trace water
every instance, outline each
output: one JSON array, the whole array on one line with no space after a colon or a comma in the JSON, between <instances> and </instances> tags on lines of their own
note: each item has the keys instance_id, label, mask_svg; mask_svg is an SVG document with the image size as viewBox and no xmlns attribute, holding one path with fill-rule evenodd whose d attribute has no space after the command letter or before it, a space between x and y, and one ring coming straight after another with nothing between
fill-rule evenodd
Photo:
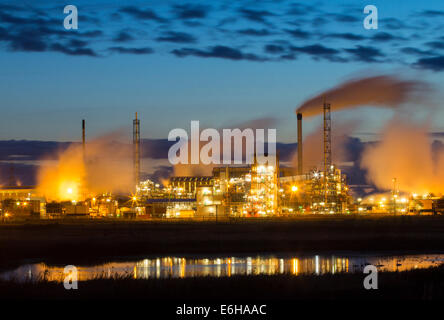
<instances>
[{"instance_id":1,"label":"water","mask_svg":"<svg viewBox=\"0 0 444 320\"><path fill-rule=\"evenodd\" d=\"M130 277L134 279L204 277L202 276L221 277L239 275L266 275L289 274L295 275L310 274L321 275L328 274L361 272L366 264L376 265L379 271L401 271L428 268L444 264L444 254L435 254L433 255L414 255L392 256L364 255L330 255L298 256L272 255L208 257L190 258L175 256L169 256L124 262L115 262L91 266L77 266L79 281L103 277L113 278L119 276ZM30 281L45 278L51 281L61 281L65 278L64 267L47 265L43 263L23 265L11 271L0 273L0 279L15 279L19 281Z\"/></svg>"}]
</instances>

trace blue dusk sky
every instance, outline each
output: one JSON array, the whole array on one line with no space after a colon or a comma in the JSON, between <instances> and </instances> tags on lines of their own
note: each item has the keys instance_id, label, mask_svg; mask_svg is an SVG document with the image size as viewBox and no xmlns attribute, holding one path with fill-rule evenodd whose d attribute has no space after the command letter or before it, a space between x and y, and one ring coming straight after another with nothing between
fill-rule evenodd
<instances>
[{"instance_id":1,"label":"blue dusk sky","mask_svg":"<svg viewBox=\"0 0 444 320\"><path fill-rule=\"evenodd\" d=\"M124 127L131 136L130 126L136 110L140 114L142 137L165 139L172 128L189 129L191 120L201 120L201 127L228 128L259 118L274 118L279 142L294 142L296 138L296 123L295 108L307 99L350 78L382 73L401 75L406 78L427 81L439 92L444 88L444 1L391 0L355 1L141 1L81 0L69 1L15 1L0 1L0 140L17 139L65 141L80 140L80 119L87 119L88 136L96 136ZM332 120L354 118L363 120L355 131L356 136L374 133L393 115L391 110L364 108L333 113ZM79 21L78 30L65 30L63 7L69 3L78 7ZM367 30L363 28L364 8L368 3L378 7L378 30ZM433 118L431 130L444 131L444 112L438 111ZM321 120L317 117L305 120L304 131L314 130Z\"/></svg>"}]
</instances>

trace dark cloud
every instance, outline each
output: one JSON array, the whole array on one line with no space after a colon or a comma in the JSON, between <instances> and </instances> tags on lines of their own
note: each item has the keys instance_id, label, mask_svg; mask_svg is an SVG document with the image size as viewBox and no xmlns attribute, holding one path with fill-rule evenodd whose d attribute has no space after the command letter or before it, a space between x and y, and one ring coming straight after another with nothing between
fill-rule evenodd
<instances>
[{"instance_id":1,"label":"dark cloud","mask_svg":"<svg viewBox=\"0 0 444 320\"><path fill-rule=\"evenodd\" d=\"M225 18L219 21L218 25L216 26L221 27L225 25L235 23L237 20L237 18L233 17L229 17Z\"/></svg>"},{"instance_id":2,"label":"dark cloud","mask_svg":"<svg viewBox=\"0 0 444 320\"><path fill-rule=\"evenodd\" d=\"M27 30L23 30L18 33L12 34L7 35L5 39L9 41L9 48L14 51L38 52L42 52L47 50L47 44L36 31L31 30L25 31Z\"/></svg>"},{"instance_id":3,"label":"dark cloud","mask_svg":"<svg viewBox=\"0 0 444 320\"><path fill-rule=\"evenodd\" d=\"M386 42L389 41L398 40L402 40L403 38L395 36L389 33L385 32L379 32L374 35L373 35L371 39L374 41Z\"/></svg>"},{"instance_id":4,"label":"dark cloud","mask_svg":"<svg viewBox=\"0 0 444 320\"><path fill-rule=\"evenodd\" d=\"M358 41L366 39L366 37L359 35L351 33L334 33L330 34L327 34L322 37L333 38L343 39L345 40Z\"/></svg>"},{"instance_id":5,"label":"dark cloud","mask_svg":"<svg viewBox=\"0 0 444 320\"><path fill-rule=\"evenodd\" d=\"M200 5L189 4L186 4L182 5L176 5L172 8L175 14L178 19L201 19L206 17L208 12L210 8L206 6Z\"/></svg>"},{"instance_id":6,"label":"dark cloud","mask_svg":"<svg viewBox=\"0 0 444 320\"><path fill-rule=\"evenodd\" d=\"M178 57L194 56L198 57L207 58L219 58L233 60L237 61L241 60L260 61L265 61L266 59L250 53L244 53L241 51L232 47L222 46L212 46L206 50L196 49L190 48L174 49L171 53Z\"/></svg>"},{"instance_id":7,"label":"dark cloud","mask_svg":"<svg viewBox=\"0 0 444 320\"><path fill-rule=\"evenodd\" d=\"M381 18L383 19L379 19L379 21L381 29L384 28L386 28L394 30L398 30L406 27L405 24L405 23L398 19L394 18Z\"/></svg>"},{"instance_id":8,"label":"dark cloud","mask_svg":"<svg viewBox=\"0 0 444 320\"><path fill-rule=\"evenodd\" d=\"M269 24L266 19L268 17L274 16L274 14L268 11L264 10L240 9L242 10L239 11L243 17L251 21L257 22L265 24Z\"/></svg>"},{"instance_id":9,"label":"dark cloud","mask_svg":"<svg viewBox=\"0 0 444 320\"><path fill-rule=\"evenodd\" d=\"M195 20L184 20L183 19L182 24L189 27L197 27L202 26L204 25L200 22Z\"/></svg>"},{"instance_id":10,"label":"dark cloud","mask_svg":"<svg viewBox=\"0 0 444 320\"><path fill-rule=\"evenodd\" d=\"M0 12L0 22L9 27L0 27L0 41L5 41L7 44L7 48L13 51L35 52L54 51L75 56L79 55L92 56L97 56L96 52L92 49L86 47L88 43L81 39L95 37L102 34L101 31L95 30L82 32L63 30L61 24L61 20L57 20L57 27L54 28L55 20L50 18L19 17L8 14L4 12Z\"/></svg>"},{"instance_id":11,"label":"dark cloud","mask_svg":"<svg viewBox=\"0 0 444 320\"><path fill-rule=\"evenodd\" d=\"M434 55L434 53L430 51L421 50L417 48L411 47L406 47L399 50L403 53L411 55L421 56Z\"/></svg>"},{"instance_id":12,"label":"dark cloud","mask_svg":"<svg viewBox=\"0 0 444 320\"><path fill-rule=\"evenodd\" d=\"M440 17L444 16L444 11L434 10L426 10L422 12L421 11L421 15L428 17Z\"/></svg>"},{"instance_id":13,"label":"dark cloud","mask_svg":"<svg viewBox=\"0 0 444 320\"><path fill-rule=\"evenodd\" d=\"M429 42L425 43L425 45L431 48L436 49L444 49L444 40L443 42L437 41L431 41L433 42Z\"/></svg>"},{"instance_id":14,"label":"dark cloud","mask_svg":"<svg viewBox=\"0 0 444 320\"><path fill-rule=\"evenodd\" d=\"M310 33L307 32L299 29L295 29L291 30L290 29L286 29L284 30L292 36L292 37L300 39L308 39L310 37Z\"/></svg>"},{"instance_id":15,"label":"dark cloud","mask_svg":"<svg viewBox=\"0 0 444 320\"><path fill-rule=\"evenodd\" d=\"M113 41L116 42L126 42L134 40L133 36L128 33L129 32L122 31L114 37Z\"/></svg>"},{"instance_id":16,"label":"dark cloud","mask_svg":"<svg viewBox=\"0 0 444 320\"><path fill-rule=\"evenodd\" d=\"M345 51L349 53L353 56L355 60L359 61L372 63L375 62L380 62L382 61L376 59L376 58L385 56L381 51L375 48L366 46L356 46L355 48L345 49Z\"/></svg>"},{"instance_id":17,"label":"dark cloud","mask_svg":"<svg viewBox=\"0 0 444 320\"><path fill-rule=\"evenodd\" d=\"M166 20L158 15L153 10L149 9L139 9L138 7L132 6L128 6L120 9L121 12L129 15L137 19L142 20L150 20L160 22L165 22Z\"/></svg>"},{"instance_id":18,"label":"dark cloud","mask_svg":"<svg viewBox=\"0 0 444 320\"><path fill-rule=\"evenodd\" d=\"M82 47L86 47L89 43L86 41L75 39L71 39L69 42L69 46L72 47L80 48Z\"/></svg>"},{"instance_id":19,"label":"dark cloud","mask_svg":"<svg viewBox=\"0 0 444 320\"><path fill-rule=\"evenodd\" d=\"M247 29L243 29L236 31L240 34L252 36L267 36L273 34L266 29L257 29L249 28Z\"/></svg>"},{"instance_id":20,"label":"dark cloud","mask_svg":"<svg viewBox=\"0 0 444 320\"><path fill-rule=\"evenodd\" d=\"M103 32L99 30L90 30L92 31L78 32L71 32L71 35L77 37L83 37L92 38L99 37L103 35ZM67 32L65 32L65 35L69 33Z\"/></svg>"},{"instance_id":21,"label":"dark cloud","mask_svg":"<svg viewBox=\"0 0 444 320\"><path fill-rule=\"evenodd\" d=\"M21 11L24 9L21 7L12 5L4 4L0 4L0 10L5 11Z\"/></svg>"},{"instance_id":22,"label":"dark cloud","mask_svg":"<svg viewBox=\"0 0 444 320\"><path fill-rule=\"evenodd\" d=\"M60 20L55 19L51 18L36 18L32 16L29 16L25 17L12 15L8 13L4 12L0 12L0 22L3 23L20 26L34 26L38 27L45 26L47 27L50 26L52 27L60 24Z\"/></svg>"},{"instance_id":23,"label":"dark cloud","mask_svg":"<svg viewBox=\"0 0 444 320\"><path fill-rule=\"evenodd\" d=\"M321 45L316 44L316 45L301 46L301 47L292 46L291 49L293 51L300 52L312 55L333 55L339 53L339 51L335 49L331 48L328 48Z\"/></svg>"},{"instance_id":24,"label":"dark cloud","mask_svg":"<svg viewBox=\"0 0 444 320\"><path fill-rule=\"evenodd\" d=\"M322 59L327 60L333 62L344 62L345 60L338 55L339 51L335 49L326 47L318 44L311 45L296 47L298 46L292 46L289 48L292 52L297 53L303 53L311 56L314 60ZM288 55L283 58L295 58Z\"/></svg>"},{"instance_id":25,"label":"dark cloud","mask_svg":"<svg viewBox=\"0 0 444 320\"><path fill-rule=\"evenodd\" d=\"M118 46L116 47L112 47L108 49L111 52L123 54L137 54L135 55L149 54L154 53L154 50L153 49L148 47L138 48L131 48Z\"/></svg>"},{"instance_id":26,"label":"dark cloud","mask_svg":"<svg viewBox=\"0 0 444 320\"><path fill-rule=\"evenodd\" d=\"M358 17L350 15L344 14L333 14L329 15L332 16L335 20L339 22L352 23L357 22L361 20L361 17L358 18Z\"/></svg>"},{"instance_id":27,"label":"dark cloud","mask_svg":"<svg viewBox=\"0 0 444 320\"><path fill-rule=\"evenodd\" d=\"M319 10L314 6L305 4L297 3L292 3L291 5L290 3L290 8L287 13L288 15L299 16L305 16L310 13L317 11Z\"/></svg>"},{"instance_id":28,"label":"dark cloud","mask_svg":"<svg viewBox=\"0 0 444 320\"><path fill-rule=\"evenodd\" d=\"M279 57L280 60L294 60L296 59L296 55L291 53L286 53L288 54L284 54Z\"/></svg>"},{"instance_id":29,"label":"dark cloud","mask_svg":"<svg viewBox=\"0 0 444 320\"><path fill-rule=\"evenodd\" d=\"M176 32L170 31L165 33L161 36L156 38L156 41L163 42L184 43L195 43L197 39L193 36L187 33L181 32Z\"/></svg>"},{"instance_id":30,"label":"dark cloud","mask_svg":"<svg viewBox=\"0 0 444 320\"><path fill-rule=\"evenodd\" d=\"M87 48L72 48L72 47L68 45L64 45L60 43L54 43L50 46L50 50L53 51L60 52L68 55L75 56L84 56L97 57L98 55L93 49Z\"/></svg>"},{"instance_id":31,"label":"dark cloud","mask_svg":"<svg viewBox=\"0 0 444 320\"><path fill-rule=\"evenodd\" d=\"M268 53L274 54L278 54L283 53L286 51L286 48L282 46L278 45L271 44L264 46L264 51Z\"/></svg>"},{"instance_id":32,"label":"dark cloud","mask_svg":"<svg viewBox=\"0 0 444 320\"><path fill-rule=\"evenodd\" d=\"M316 28L324 25L328 23L330 21L323 16L316 16L318 17L314 17L311 21L311 25Z\"/></svg>"},{"instance_id":33,"label":"dark cloud","mask_svg":"<svg viewBox=\"0 0 444 320\"><path fill-rule=\"evenodd\" d=\"M444 56L435 56L437 57L419 59L414 65L415 66L420 68L427 69L435 71L443 71L444 69Z\"/></svg>"}]
</instances>

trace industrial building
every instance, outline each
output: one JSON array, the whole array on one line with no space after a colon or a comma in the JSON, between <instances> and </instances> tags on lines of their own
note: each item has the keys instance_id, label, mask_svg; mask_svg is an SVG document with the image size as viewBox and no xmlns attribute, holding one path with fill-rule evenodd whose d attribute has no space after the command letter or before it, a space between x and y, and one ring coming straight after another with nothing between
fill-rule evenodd
<instances>
[{"instance_id":1,"label":"industrial building","mask_svg":"<svg viewBox=\"0 0 444 320\"><path fill-rule=\"evenodd\" d=\"M324 101L322 108L324 117L323 144L323 167L308 170L303 167L303 143L302 128L303 114L297 113L297 168L282 167L279 162L279 155L267 155L266 159L257 159L255 153L252 165L234 165L214 167L210 176L172 176L162 185L149 180L141 181L141 162L140 121L136 112L133 122L133 179L135 188L124 195L115 195L107 193L93 195L87 192L84 182L81 192L83 201L47 202L45 196L37 194L36 189L31 186L0 187L0 215L3 219L12 217L53 219L67 217L111 218L164 219L190 218L197 219L223 219L234 218L291 216L305 214L347 214L351 213L374 214L381 213L404 214L431 214L444 212L444 199L430 195L421 196L401 194L395 187L387 196L352 199L346 177L332 161L330 104ZM82 120L82 139L83 161L85 161L86 139L85 120Z\"/></svg>"}]
</instances>

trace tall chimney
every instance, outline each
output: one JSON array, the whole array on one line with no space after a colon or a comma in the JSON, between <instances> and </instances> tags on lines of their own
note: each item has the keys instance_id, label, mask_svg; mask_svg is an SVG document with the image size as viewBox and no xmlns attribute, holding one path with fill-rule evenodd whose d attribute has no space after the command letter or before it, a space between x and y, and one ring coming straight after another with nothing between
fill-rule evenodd
<instances>
[{"instance_id":1,"label":"tall chimney","mask_svg":"<svg viewBox=\"0 0 444 320\"><path fill-rule=\"evenodd\" d=\"M138 120L137 115L137 111L135 114L135 118L133 121L133 149L134 155L133 153L134 167L134 181L136 187L139 184L140 180L140 120Z\"/></svg>"},{"instance_id":2,"label":"tall chimney","mask_svg":"<svg viewBox=\"0 0 444 320\"><path fill-rule=\"evenodd\" d=\"M83 164L85 167L86 170L86 130L85 119L82 119L82 152ZM86 199L87 197L87 181L86 176L83 176L82 179L82 185L81 192L83 199Z\"/></svg>"},{"instance_id":3,"label":"tall chimney","mask_svg":"<svg viewBox=\"0 0 444 320\"><path fill-rule=\"evenodd\" d=\"M85 119L82 119L82 143L83 153L85 153L86 136L85 129Z\"/></svg>"},{"instance_id":4,"label":"tall chimney","mask_svg":"<svg viewBox=\"0 0 444 320\"><path fill-rule=\"evenodd\" d=\"M297 134L298 162L298 175L302 175L303 173L303 158L302 154L303 150L302 137L302 113L297 113Z\"/></svg>"}]
</instances>

